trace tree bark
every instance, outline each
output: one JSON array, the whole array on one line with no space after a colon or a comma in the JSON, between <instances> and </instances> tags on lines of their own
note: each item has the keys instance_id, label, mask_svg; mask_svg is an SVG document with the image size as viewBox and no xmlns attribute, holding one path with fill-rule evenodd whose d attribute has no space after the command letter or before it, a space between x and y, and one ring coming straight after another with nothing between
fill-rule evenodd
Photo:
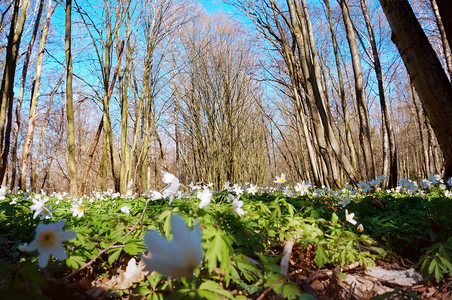
<instances>
[{"instance_id":1,"label":"tree bark","mask_svg":"<svg viewBox=\"0 0 452 300\"><path fill-rule=\"evenodd\" d=\"M450 51L452 52L452 18L451 19L452 13L452 1L448 0L436 0L436 1L439 11L440 16L444 26L445 33L449 42Z\"/></svg>"},{"instance_id":2,"label":"tree bark","mask_svg":"<svg viewBox=\"0 0 452 300\"><path fill-rule=\"evenodd\" d=\"M342 111L343 115L345 132L346 136L346 141L350 155L350 159L352 167L356 170L357 163L355 147L353 141L351 132L351 128L349 118L345 93L345 88L342 73L338 48L336 36L329 3L330 0L323 0L326 6L329 25L331 35L337 70L339 83L339 94L341 101Z\"/></svg>"},{"instance_id":3,"label":"tree bark","mask_svg":"<svg viewBox=\"0 0 452 300\"><path fill-rule=\"evenodd\" d=\"M442 44L443 51L449 76L449 79L452 79L452 57L451 50L448 39L447 38L446 33L441 16L439 10L436 0L430 0L431 2L431 6L435 16L438 29L440 33Z\"/></svg>"},{"instance_id":4,"label":"tree bark","mask_svg":"<svg viewBox=\"0 0 452 300\"><path fill-rule=\"evenodd\" d=\"M32 88L31 97L29 118L29 122L27 132L24 143L22 154L22 159L19 186L21 190L25 191L26 185L27 172L31 157L30 156L30 151L32 147L33 143L33 138L37 113L36 111L38 102L42 70L42 66L44 54L45 47L49 30L51 17L59 1L52 7L52 2L53 1L49 0L47 13L46 20L43 27L38 52L35 75Z\"/></svg>"},{"instance_id":5,"label":"tree bark","mask_svg":"<svg viewBox=\"0 0 452 300\"><path fill-rule=\"evenodd\" d=\"M14 93L14 79L17 65L18 53L29 4L29 0L15 0L11 20L10 28L6 50L6 54L4 63L5 67L3 71L3 75L0 88L0 150L1 154L0 167L0 179L3 183L3 178L6 174L9 151L10 133L10 129L5 132L5 124L8 122L11 129L11 117L7 121L7 110L10 111L9 116L12 116L12 104ZM19 16L19 12L22 5L22 9Z\"/></svg>"},{"instance_id":6,"label":"tree bark","mask_svg":"<svg viewBox=\"0 0 452 300\"><path fill-rule=\"evenodd\" d=\"M389 183L389 187L393 187L397 186L398 175L397 170L397 154L395 141L395 137L392 126L392 121L389 110L387 106L386 93L384 85L381 63L380 62L380 57L377 46L372 24L367 5L367 0L360 0L361 6L365 20L373 55L373 62L378 84L379 95L381 111L382 111L382 127L384 127L383 134L383 175L387 177L386 181Z\"/></svg>"},{"instance_id":7,"label":"tree bark","mask_svg":"<svg viewBox=\"0 0 452 300\"><path fill-rule=\"evenodd\" d=\"M375 179L375 164L371 140L369 114L366 101L366 97L364 87L362 70L359 51L354 28L350 18L347 0L340 0L340 6L342 11L343 19L347 34L347 38L351 54L355 83L355 95L357 104L359 124L359 138L363 153L366 171L367 180Z\"/></svg>"},{"instance_id":8,"label":"tree bark","mask_svg":"<svg viewBox=\"0 0 452 300\"><path fill-rule=\"evenodd\" d=\"M75 142L74 121L72 83L73 71L72 64L71 41L71 22L72 4L72 0L66 0L66 6L65 41L66 63L66 111L68 126L67 134L68 152L68 169L70 180L70 186L69 191L71 196L76 196L78 189L77 179Z\"/></svg>"},{"instance_id":9,"label":"tree bark","mask_svg":"<svg viewBox=\"0 0 452 300\"><path fill-rule=\"evenodd\" d=\"M413 103L415 108L419 134L420 139L423 152L423 159L422 157L424 174L423 173L424 178L428 178L428 176L432 171L431 172L430 161L430 156L428 153L428 142L425 137L423 124L421 115L421 111L418 103L416 99L416 93L414 88L411 84L411 91Z\"/></svg>"},{"instance_id":10,"label":"tree bark","mask_svg":"<svg viewBox=\"0 0 452 300\"><path fill-rule=\"evenodd\" d=\"M392 40L396 45L401 55L411 80L417 92L425 112L428 117L444 156L445 164L445 177L452 177L452 122L450 122L452 115L452 86L437 56L415 16L411 7L407 0L392 1L390 0L379 0L392 30Z\"/></svg>"},{"instance_id":11,"label":"tree bark","mask_svg":"<svg viewBox=\"0 0 452 300\"><path fill-rule=\"evenodd\" d=\"M17 173L17 157L18 139L21 122L20 118L23 99L28 71L29 64L33 48L36 38L40 23L45 0L40 0L40 2L37 14L29 44L25 55L24 62L22 69L21 81L19 91L15 112L15 119L12 138L11 159L11 175L9 187L11 191L15 186L16 177ZM5 143L9 140L5 139Z\"/></svg>"}]
</instances>

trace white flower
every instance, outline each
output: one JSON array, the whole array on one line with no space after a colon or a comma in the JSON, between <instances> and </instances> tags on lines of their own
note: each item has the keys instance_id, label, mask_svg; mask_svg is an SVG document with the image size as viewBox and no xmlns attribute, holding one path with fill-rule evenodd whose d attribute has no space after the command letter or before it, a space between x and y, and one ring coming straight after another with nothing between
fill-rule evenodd
<instances>
[{"instance_id":1,"label":"white flower","mask_svg":"<svg viewBox=\"0 0 452 300\"><path fill-rule=\"evenodd\" d=\"M377 187L380 182L381 181L379 181L376 179L372 179L369 183L369 185L373 187Z\"/></svg>"},{"instance_id":2,"label":"white flower","mask_svg":"<svg viewBox=\"0 0 452 300\"><path fill-rule=\"evenodd\" d=\"M120 211L126 214L129 214L130 212L130 206L128 205L123 206L120 210L122 210Z\"/></svg>"},{"instance_id":3,"label":"white flower","mask_svg":"<svg viewBox=\"0 0 452 300\"><path fill-rule=\"evenodd\" d=\"M445 197L450 198L452 196L452 192L448 190L446 190L445 193Z\"/></svg>"},{"instance_id":4,"label":"white flower","mask_svg":"<svg viewBox=\"0 0 452 300\"><path fill-rule=\"evenodd\" d=\"M359 185L358 183L358 188L364 192L367 192L370 188L369 184L363 181L360 181Z\"/></svg>"},{"instance_id":5,"label":"white flower","mask_svg":"<svg viewBox=\"0 0 452 300\"><path fill-rule=\"evenodd\" d=\"M276 180L272 182L279 184L282 184L286 182L285 176L284 172L283 174L282 172L280 177L276 176Z\"/></svg>"},{"instance_id":6,"label":"white flower","mask_svg":"<svg viewBox=\"0 0 452 300\"><path fill-rule=\"evenodd\" d=\"M234 184L233 189L234 193L237 195L241 195L244 191L241 186L237 185L239 184Z\"/></svg>"},{"instance_id":7,"label":"white flower","mask_svg":"<svg viewBox=\"0 0 452 300\"><path fill-rule=\"evenodd\" d=\"M446 185L442 183L439 185L439 188L444 190L445 188L446 190Z\"/></svg>"},{"instance_id":8,"label":"white flower","mask_svg":"<svg viewBox=\"0 0 452 300\"><path fill-rule=\"evenodd\" d=\"M16 197L12 199L13 200L8 203L11 205L16 205L17 203L18 197Z\"/></svg>"},{"instance_id":9,"label":"white flower","mask_svg":"<svg viewBox=\"0 0 452 300\"><path fill-rule=\"evenodd\" d=\"M201 201L199 204L199 208L201 208L208 207L212 199L212 193L209 189L205 189L201 192L198 192L197 197L197 198L201 200Z\"/></svg>"},{"instance_id":10,"label":"white flower","mask_svg":"<svg viewBox=\"0 0 452 300\"><path fill-rule=\"evenodd\" d=\"M440 180L440 176L438 174L434 175L433 174L429 174L429 181L433 184L439 183L437 182Z\"/></svg>"},{"instance_id":11,"label":"white flower","mask_svg":"<svg viewBox=\"0 0 452 300\"><path fill-rule=\"evenodd\" d=\"M379 183L383 183L385 181L386 177L385 175L381 175L376 178L376 179Z\"/></svg>"},{"instance_id":12,"label":"white flower","mask_svg":"<svg viewBox=\"0 0 452 300\"><path fill-rule=\"evenodd\" d=\"M345 194L341 201L338 203L341 205L344 207L345 207L349 204L351 200L351 196L347 194Z\"/></svg>"},{"instance_id":13,"label":"white flower","mask_svg":"<svg viewBox=\"0 0 452 300\"><path fill-rule=\"evenodd\" d=\"M163 196L160 192L156 191L152 191L151 190L150 195L151 200L155 201L161 199Z\"/></svg>"},{"instance_id":14,"label":"white flower","mask_svg":"<svg viewBox=\"0 0 452 300\"><path fill-rule=\"evenodd\" d=\"M235 198L236 197L232 194L228 194L227 197L227 201L230 202L234 200Z\"/></svg>"},{"instance_id":15,"label":"white flower","mask_svg":"<svg viewBox=\"0 0 452 300\"><path fill-rule=\"evenodd\" d=\"M253 194L251 195L255 195L258 191L258 189L257 185L251 184L250 183L249 189L248 187L247 192Z\"/></svg>"},{"instance_id":16,"label":"white flower","mask_svg":"<svg viewBox=\"0 0 452 300\"><path fill-rule=\"evenodd\" d=\"M450 177L447 182L448 185L451 186L452 186L452 177Z\"/></svg>"},{"instance_id":17,"label":"white flower","mask_svg":"<svg viewBox=\"0 0 452 300\"><path fill-rule=\"evenodd\" d=\"M245 213L241 207L243 206L243 201L239 200L240 196L240 195L232 202L232 206L235 212L240 216L241 216Z\"/></svg>"},{"instance_id":18,"label":"white flower","mask_svg":"<svg viewBox=\"0 0 452 300\"><path fill-rule=\"evenodd\" d=\"M47 200L43 198L42 199L40 195L35 195L35 198L31 199L34 204L30 207L30 209L35 211L33 218L34 219L39 215L41 215L41 220L51 218L51 212L54 210L50 210L50 205L45 206L45 201Z\"/></svg>"},{"instance_id":19,"label":"white flower","mask_svg":"<svg viewBox=\"0 0 452 300\"><path fill-rule=\"evenodd\" d=\"M357 228L358 233L359 232L363 232L364 230L364 226L361 224L359 224Z\"/></svg>"},{"instance_id":20,"label":"white flower","mask_svg":"<svg viewBox=\"0 0 452 300\"><path fill-rule=\"evenodd\" d=\"M293 197L295 195L294 191L287 187L285 188L284 189L284 195L288 197Z\"/></svg>"},{"instance_id":21,"label":"white flower","mask_svg":"<svg viewBox=\"0 0 452 300\"><path fill-rule=\"evenodd\" d=\"M84 212L84 206L78 201L74 201L71 205L71 211L73 212L72 216L77 216L79 218L83 216Z\"/></svg>"},{"instance_id":22,"label":"white flower","mask_svg":"<svg viewBox=\"0 0 452 300\"><path fill-rule=\"evenodd\" d=\"M301 196L302 196L309 192L310 187L311 189L311 185L310 183L306 181L302 181L301 183L297 183L295 187L294 187L296 192L299 192Z\"/></svg>"},{"instance_id":23,"label":"white flower","mask_svg":"<svg viewBox=\"0 0 452 300\"><path fill-rule=\"evenodd\" d=\"M419 184L421 188L426 189L428 189L430 184L431 183L427 180L425 179L421 179L423 180L420 180Z\"/></svg>"},{"instance_id":24,"label":"white flower","mask_svg":"<svg viewBox=\"0 0 452 300\"><path fill-rule=\"evenodd\" d=\"M194 271L201 262L203 254L201 244L202 242L200 229L198 225L190 232L182 217L174 214L171 218L173 240L169 241L158 233L149 229L145 235L144 240L151 255L143 255L142 259L146 265L145 270L152 272L154 270L164 275L177 278L182 277L191 277Z\"/></svg>"},{"instance_id":25,"label":"white flower","mask_svg":"<svg viewBox=\"0 0 452 300\"><path fill-rule=\"evenodd\" d=\"M228 190L229 192L230 186L231 183L228 181L226 181L223 186L224 191L225 190Z\"/></svg>"},{"instance_id":26,"label":"white flower","mask_svg":"<svg viewBox=\"0 0 452 300\"><path fill-rule=\"evenodd\" d=\"M178 178L172 174L167 172L162 171L163 177L163 182L167 184L169 184L168 185L163 192L163 196L168 198L169 200L170 205L174 197L177 193L180 184Z\"/></svg>"},{"instance_id":27,"label":"white flower","mask_svg":"<svg viewBox=\"0 0 452 300\"><path fill-rule=\"evenodd\" d=\"M353 213L349 214L346 208L346 221L347 221L352 224L355 225L356 225L357 221L355 219L354 221L354 216L355 214Z\"/></svg>"},{"instance_id":28,"label":"white flower","mask_svg":"<svg viewBox=\"0 0 452 300\"><path fill-rule=\"evenodd\" d=\"M22 243L24 244L20 244L18 247L18 250L22 252L27 252L28 248L28 243Z\"/></svg>"},{"instance_id":29,"label":"white flower","mask_svg":"<svg viewBox=\"0 0 452 300\"><path fill-rule=\"evenodd\" d=\"M32 241L28 247L29 252L36 250L40 251L39 252L39 267L43 268L46 266L51 255L55 256L58 260L64 260L66 257L66 251L62 244L63 241L67 241L72 239L76 237L76 232L72 231L62 231L62 229L65 225L65 221L62 220L56 223L44 224L40 223L37 227L35 239Z\"/></svg>"},{"instance_id":30,"label":"white flower","mask_svg":"<svg viewBox=\"0 0 452 300\"><path fill-rule=\"evenodd\" d=\"M7 194L8 194L8 188L5 186L1 185L0 190L0 200L1 200L5 199Z\"/></svg>"}]
</instances>

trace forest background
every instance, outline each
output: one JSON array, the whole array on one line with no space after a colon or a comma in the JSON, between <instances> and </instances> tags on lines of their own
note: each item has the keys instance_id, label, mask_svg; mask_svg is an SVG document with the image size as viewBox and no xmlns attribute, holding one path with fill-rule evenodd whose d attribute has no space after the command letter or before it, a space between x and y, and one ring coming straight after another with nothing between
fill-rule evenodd
<instances>
[{"instance_id":1,"label":"forest background","mask_svg":"<svg viewBox=\"0 0 452 300\"><path fill-rule=\"evenodd\" d=\"M406 61L406 51L400 51L400 34L390 14L391 1L359 0L322 1L232 0L216 4L186 0L86 1L23 0L5 0L0 5L0 74L2 79L0 120L1 152L0 181L11 189L56 192L68 191L79 195L111 188L124 194L130 191L140 193L162 187L161 170L175 174L183 183L197 182L212 183L217 190L224 182L269 184L282 172L290 183L305 180L318 186L341 187L385 175L387 186L395 186L401 176L416 180L427 177L431 173L451 176L451 131L440 123L450 121L451 97L444 96L450 105L439 105L428 101L424 91L451 91L452 56L438 5L446 2L439 0L398 1L403 11L413 11L447 82L431 77L435 84L422 89L421 78ZM435 67L424 44L424 63ZM416 41L416 36L407 34L407 38ZM426 78L431 70L424 69Z\"/></svg>"}]
</instances>

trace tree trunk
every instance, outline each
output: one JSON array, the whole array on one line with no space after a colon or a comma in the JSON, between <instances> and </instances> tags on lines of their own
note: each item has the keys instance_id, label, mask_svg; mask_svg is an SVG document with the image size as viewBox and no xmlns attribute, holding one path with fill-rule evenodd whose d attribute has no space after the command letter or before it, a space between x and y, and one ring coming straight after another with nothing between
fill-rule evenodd
<instances>
[{"instance_id":1,"label":"tree trunk","mask_svg":"<svg viewBox=\"0 0 452 300\"><path fill-rule=\"evenodd\" d=\"M10 30L9 32L4 65L3 75L0 88L0 150L1 154L0 167L0 179L3 183L3 178L6 174L9 151L10 131L4 132L6 122L12 123L11 117L8 121L7 118L7 110L10 111L9 115L11 116L12 103L14 94L14 81L17 64L17 60L19 55L19 48L29 5L29 0L14 0L14 7L11 18ZM19 16L20 6L22 9Z\"/></svg>"},{"instance_id":2,"label":"tree trunk","mask_svg":"<svg viewBox=\"0 0 452 300\"><path fill-rule=\"evenodd\" d=\"M76 196L78 189L77 181L76 160L75 142L74 123L73 100L72 93L72 81L73 73L72 64L71 41L71 22L72 4L72 0L66 0L66 18L65 41L66 63L66 110L68 126L67 134L68 152L68 169L70 180L70 186L69 191L71 196Z\"/></svg>"},{"instance_id":3,"label":"tree trunk","mask_svg":"<svg viewBox=\"0 0 452 300\"><path fill-rule=\"evenodd\" d=\"M29 118L29 122L27 132L24 143L22 154L21 172L20 175L19 186L21 190L25 191L26 186L26 182L28 167L31 158L30 153L33 143L33 138L37 113L36 111L38 102L43 60L46 42L49 31L51 17L59 1L52 7L52 2L53 1L49 0L47 13L46 20L43 27L38 52L35 75L32 88L31 97Z\"/></svg>"},{"instance_id":4,"label":"tree trunk","mask_svg":"<svg viewBox=\"0 0 452 300\"><path fill-rule=\"evenodd\" d=\"M444 156L445 164L445 177L452 177L452 122L450 122L452 115L452 86L437 56L415 16L411 7L407 0L392 1L388 0L380 0L383 10L386 15L392 31L392 40L396 45L401 55L409 75L418 94L419 98L428 117Z\"/></svg>"},{"instance_id":5,"label":"tree trunk","mask_svg":"<svg viewBox=\"0 0 452 300\"><path fill-rule=\"evenodd\" d=\"M45 0L40 0L40 2L30 41L28 45L27 51L24 59L24 63L22 69L21 81L19 91L19 95L17 101L15 113L15 122L13 130L12 144L11 153L11 173L10 184L9 186L11 191L15 186L16 177L17 171L17 157L18 139L21 122L20 118L23 99L25 89L25 85L27 77L29 64L34 44L36 40L37 33L38 31ZM9 141L6 138L5 142Z\"/></svg>"},{"instance_id":6,"label":"tree trunk","mask_svg":"<svg viewBox=\"0 0 452 300\"><path fill-rule=\"evenodd\" d=\"M422 158L423 163L424 175L423 173L424 178L428 178L428 174L432 173L430 165L430 156L428 150L428 141L426 141L424 132L424 128L422 125L423 121L422 123L421 111L418 103L416 99L416 93L413 86L412 84L411 87L412 98L415 108L418 126L419 135L423 152L423 160Z\"/></svg>"},{"instance_id":7,"label":"tree trunk","mask_svg":"<svg viewBox=\"0 0 452 300\"><path fill-rule=\"evenodd\" d=\"M452 44L451 46L452 40L452 17L451 19L452 13L452 1L448 0L436 0L437 5L438 7L442 22L444 26L445 33L449 42L450 51L452 52Z\"/></svg>"},{"instance_id":8,"label":"tree trunk","mask_svg":"<svg viewBox=\"0 0 452 300\"><path fill-rule=\"evenodd\" d=\"M329 27L331 35L337 70L339 83L339 92L340 96L343 115L346 138L346 141L350 155L350 159L353 169L356 169L357 163L355 147L353 141L351 132L351 128L349 118L345 93L345 88L342 73L339 54L336 36L329 3L330 0L323 0L326 6L328 19L329 23Z\"/></svg>"},{"instance_id":9,"label":"tree trunk","mask_svg":"<svg viewBox=\"0 0 452 300\"><path fill-rule=\"evenodd\" d=\"M451 49L448 41L443 23L440 14L436 0L430 0L431 2L431 6L435 16L438 29L440 33L442 44L443 51L446 64L449 76L449 79L452 79L452 58ZM450 17L449 15L448 18Z\"/></svg>"},{"instance_id":10,"label":"tree trunk","mask_svg":"<svg viewBox=\"0 0 452 300\"><path fill-rule=\"evenodd\" d=\"M380 57L377 46L372 24L367 5L367 0L360 0L361 6L365 20L369 36L369 40L371 45L373 57L374 69L377 77L381 112L382 110L382 126L384 127L383 134L383 175L386 176L389 187L396 187L398 178L397 167L397 155L394 132L393 133L392 122L389 110L387 106L386 93L384 85L382 70L380 61Z\"/></svg>"},{"instance_id":11,"label":"tree trunk","mask_svg":"<svg viewBox=\"0 0 452 300\"><path fill-rule=\"evenodd\" d=\"M363 77L359 51L354 29L349 13L347 0L340 0L340 5L347 34L347 38L351 54L355 83L355 95L357 103L359 126L359 138L363 153L366 171L367 180L375 179L375 166L370 133L370 127L369 114L367 106L363 81Z\"/></svg>"}]
</instances>

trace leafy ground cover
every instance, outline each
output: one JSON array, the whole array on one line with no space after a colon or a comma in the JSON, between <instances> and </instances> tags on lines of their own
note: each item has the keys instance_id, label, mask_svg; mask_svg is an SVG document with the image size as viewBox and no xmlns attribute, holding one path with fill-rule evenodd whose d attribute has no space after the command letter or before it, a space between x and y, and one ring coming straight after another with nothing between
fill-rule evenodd
<instances>
[{"instance_id":1,"label":"leafy ground cover","mask_svg":"<svg viewBox=\"0 0 452 300\"><path fill-rule=\"evenodd\" d=\"M275 188L258 188L254 185L238 186L227 185L219 192L212 191L208 186L175 186L171 180L165 180L169 185L162 193L151 192L139 197L130 193L124 196L110 192L99 193L91 197L71 198L64 194L27 194L20 192L12 195L3 187L0 194L0 295L2 299L96 299L115 298L138 299L340 299L355 299L359 298L392 299L444 298L451 297L452 247L452 202L448 186L437 176L418 184L403 178L395 190L380 189L378 180L367 183L361 182L358 190L349 186L339 191L311 188L306 181L293 186L286 185L283 176L277 179ZM378 297L379 292L373 289L358 297L353 287L342 282L350 274L360 275L375 265L387 269L402 269L415 268L423 277L422 283L402 288L389 284L390 291ZM170 253L172 249L183 256L196 246L196 235L199 229L201 236L202 261L176 270L178 258L171 258L171 270L176 275L171 278L157 272L148 272L141 256L152 257L147 250L160 245ZM46 256L43 246L50 244L64 246ZM185 231L176 231L174 215L182 217ZM188 271L190 276L176 276ZM179 236L186 231L189 238ZM153 249L155 262L158 251ZM173 249L177 243L181 249Z\"/></svg>"}]
</instances>

